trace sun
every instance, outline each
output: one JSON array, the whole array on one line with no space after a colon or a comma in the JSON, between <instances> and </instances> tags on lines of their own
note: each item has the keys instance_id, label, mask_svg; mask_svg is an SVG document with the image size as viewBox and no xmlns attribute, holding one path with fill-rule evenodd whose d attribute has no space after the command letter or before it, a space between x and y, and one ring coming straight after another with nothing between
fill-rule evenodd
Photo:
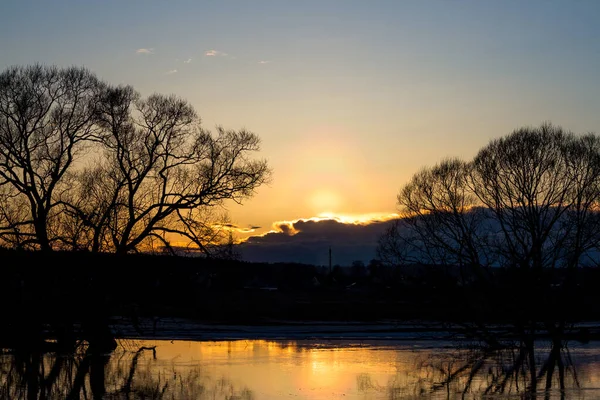
<instances>
[{"instance_id":1,"label":"sun","mask_svg":"<svg viewBox=\"0 0 600 400\"><path fill-rule=\"evenodd\" d=\"M335 212L335 211L339 210L343 202L342 198L339 194L332 190L328 189L319 189L312 192L308 199L308 203L313 210L315 214Z\"/></svg>"}]
</instances>

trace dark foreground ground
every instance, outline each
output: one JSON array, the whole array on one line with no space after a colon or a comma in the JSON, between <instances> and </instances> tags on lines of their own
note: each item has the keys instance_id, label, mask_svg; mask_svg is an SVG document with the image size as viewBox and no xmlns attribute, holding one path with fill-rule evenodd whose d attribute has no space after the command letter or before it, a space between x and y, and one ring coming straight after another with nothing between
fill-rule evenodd
<instances>
[{"instance_id":1,"label":"dark foreground ground","mask_svg":"<svg viewBox=\"0 0 600 400\"><path fill-rule=\"evenodd\" d=\"M1 285L6 305L3 318L4 341L30 335L76 335L72 327L81 327L91 335L109 328L117 335L142 337L162 332L163 336L184 337L255 335L271 336L280 334L293 335L332 334L354 332L362 336L375 334L401 337L419 332L445 332L449 334L469 334L465 329L499 330L507 334L506 327L518 330L534 325L546 328L559 326L561 330L587 339L600 333L595 324L600 318L600 271L595 269L530 271L514 270L480 270L423 265L389 268L373 263L369 267L337 268L330 269L298 264L261 264L167 256L134 255L130 256L96 255L85 253L38 253L2 251Z\"/></svg>"}]
</instances>

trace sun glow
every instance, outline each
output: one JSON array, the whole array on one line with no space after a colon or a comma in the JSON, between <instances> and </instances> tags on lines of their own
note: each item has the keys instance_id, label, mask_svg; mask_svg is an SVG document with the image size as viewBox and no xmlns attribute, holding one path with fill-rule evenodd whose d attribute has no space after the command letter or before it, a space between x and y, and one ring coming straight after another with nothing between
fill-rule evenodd
<instances>
[{"instance_id":1,"label":"sun glow","mask_svg":"<svg viewBox=\"0 0 600 400\"><path fill-rule=\"evenodd\" d=\"M313 210L326 210L326 212L332 212L335 210L339 209L342 204L342 197L337 193L329 189L319 189L312 193L308 200L309 205L311 206Z\"/></svg>"}]
</instances>

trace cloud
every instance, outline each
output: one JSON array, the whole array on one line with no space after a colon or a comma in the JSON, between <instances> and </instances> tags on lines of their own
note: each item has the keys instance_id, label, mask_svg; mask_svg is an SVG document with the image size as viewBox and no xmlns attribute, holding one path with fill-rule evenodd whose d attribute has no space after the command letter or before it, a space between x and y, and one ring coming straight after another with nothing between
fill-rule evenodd
<instances>
[{"instance_id":1,"label":"cloud","mask_svg":"<svg viewBox=\"0 0 600 400\"><path fill-rule=\"evenodd\" d=\"M227 53L222 52L217 50L211 49L213 50L209 50L204 53L206 57L207 56L227 56Z\"/></svg>"},{"instance_id":2,"label":"cloud","mask_svg":"<svg viewBox=\"0 0 600 400\"><path fill-rule=\"evenodd\" d=\"M257 63L259 64L268 64L272 62L269 60L262 60Z\"/></svg>"},{"instance_id":3,"label":"cloud","mask_svg":"<svg viewBox=\"0 0 600 400\"><path fill-rule=\"evenodd\" d=\"M289 221L283 221L275 223L272 231L260 236L251 236L243 242L236 246L244 261L255 262L287 262L320 265L328 265L330 247L332 252L332 264L337 265L349 265L356 260L360 260L366 263L375 258L378 239L393 222L394 214L390 214L389 217L376 218L360 222L356 220L352 221L348 218L336 217L326 218L322 217Z\"/></svg>"},{"instance_id":4,"label":"cloud","mask_svg":"<svg viewBox=\"0 0 600 400\"><path fill-rule=\"evenodd\" d=\"M188 64L192 62L192 58L187 58L189 59L182 61L187 64Z\"/></svg>"},{"instance_id":5,"label":"cloud","mask_svg":"<svg viewBox=\"0 0 600 400\"><path fill-rule=\"evenodd\" d=\"M136 50L136 54L142 54L149 55L154 54L154 48L140 48Z\"/></svg>"},{"instance_id":6,"label":"cloud","mask_svg":"<svg viewBox=\"0 0 600 400\"><path fill-rule=\"evenodd\" d=\"M212 224L213 228L218 229L222 229L235 232L242 233L252 233L261 228L260 226L253 226L251 225L247 227L241 227L237 225L230 223L224 223L220 224Z\"/></svg>"},{"instance_id":7,"label":"cloud","mask_svg":"<svg viewBox=\"0 0 600 400\"><path fill-rule=\"evenodd\" d=\"M177 69L173 69L168 71L164 74L169 75L174 74L178 72L178 70Z\"/></svg>"}]
</instances>

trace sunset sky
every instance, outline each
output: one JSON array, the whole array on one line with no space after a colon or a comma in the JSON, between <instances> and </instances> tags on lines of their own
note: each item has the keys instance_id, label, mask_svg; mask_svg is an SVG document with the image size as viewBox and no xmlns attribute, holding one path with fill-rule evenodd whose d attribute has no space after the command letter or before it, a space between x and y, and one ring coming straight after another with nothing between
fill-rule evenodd
<instances>
[{"instance_id":1,"label":"sunset sky","mask_svg":"<svg viewBox=\"0 0 600 400\"><path fill-rule=\"evenodd\" d=\"M258 226L257 234L271 229L274 222L326 215L388 215L396 211L395 198L400 187L419 169L450 155L469 159L492 138L502 136L519 127L548 121L578 133L600 130L600 1L486 1L380 0L224 1L129 1L3 0L0 6L0 70L12 65L36 63L85 66L109 82L131 84L144 95L156 92L178 95L190 101L202 118L204 127L247 128L262 138L262 156L268 160L274 172L271 185L261 187L255 197L242 206L230 207L231 222L241 227Z\"/></svg>"}]
</instances>

